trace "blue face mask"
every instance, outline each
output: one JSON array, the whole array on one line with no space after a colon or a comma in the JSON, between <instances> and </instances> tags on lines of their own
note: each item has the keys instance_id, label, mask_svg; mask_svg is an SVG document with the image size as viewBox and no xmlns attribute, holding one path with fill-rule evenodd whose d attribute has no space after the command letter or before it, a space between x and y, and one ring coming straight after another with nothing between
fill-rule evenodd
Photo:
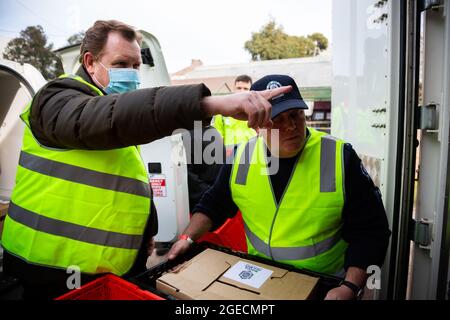
<instances>
[{"instance_id":1,"label":"blue face mask","mask_svg":"<svg viewBox=\"0 0 450 320\"><path fill-rule=\"evenodd\" d=\"M133 91L139 88L140 82L138 70L130 68L112 68L108 69L99 61L100 64L108 71L109 77L109 82L108 86L102 88L108 94L112 94L117 93L119 94L128 92Z\"/></svg>"}]
</instances>

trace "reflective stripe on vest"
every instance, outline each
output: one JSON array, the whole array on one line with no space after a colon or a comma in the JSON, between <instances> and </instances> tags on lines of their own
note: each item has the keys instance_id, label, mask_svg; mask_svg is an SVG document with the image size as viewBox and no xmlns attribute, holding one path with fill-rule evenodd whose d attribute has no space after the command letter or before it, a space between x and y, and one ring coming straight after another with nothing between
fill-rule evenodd
<instances>
[{"instance_id":1,"label":"reflective stripe on vest","mask_svg":"<svg viewBox=\"0 0 450 320\"><path fill-rule=\"evenodd\" d=\"M321 139L320 169L320 192L336 192L336 172L335 174L336 166L336 140L330 136L326 136Z\"/></svg>"},{"instance_id":2,"label":"reflective stripe on vest","mask_svg":"<svg viewBox=\"0 0 450 320\"><path fill-rule=\"evenodd\" d=\"M251 155L252 155L255 147L258 140L255 138L253 138L249 140L249 141L245 146L244 150L240 158L240 160L238 164L237 174L235 182L236 184L245 185L247 180L248 173L250 166L251 159Z\"/></svg>"},{"instance_id":3,"label":"reflective stripe on vest","mask_svg":"<svg viewBox=\"0 0 450 320\"><path fill-rule=\"evenodd\" d=\"M114 191L127 193L147 197L150 193L150 188L149 184L138 180L100 172L47 159L22 151L19 160L19 165L27 169L46 175L69 181Z\"/></svg>"},{"instance_id":4,"label":"reflective stripe on vest","mask_svg":"<svg viewBox=\"0 0 450 320\"><path fill-rule=\"evenodd\" d=\"M251 139L247 144L238 148L233 166L230 184L233 199L243 214L244 223L249 253L288 263L297 267L333 274L340 271L343 267L344 254L347 244L342 240L340 231L342 222L341 216L344 200L344 183L342 158L343 142L310 128L311 133L301 154L298 158L280 202L277 203L272 188L270 177L262 172L268 172L264 141L260 138Z\"/></svg>"},{"instance_id":5,"label":"reflective stripe on vest","mask_svg":"<svg viewBox=\"0 0 450 320\"><path fill-rule=\"evenodd\" d=\"M125 274L132 266L142 243L144 231L150 211L150 189L146 170L137 148L133 146L119 149L105 150L57 150L40 145L33 135L29 123L31 103L21 116L26 124L22 149L9 211L5 221L2 244L6 251L33 264L63 269L73 265L78 266L82 272L95 274L109 272L119 275ZM63 75L87 85L94 94L104 95L99 89L79 77Z\"/></svg>"},{"instance_id":6,"label":"reflective stripe on vest","mask_svg":"<svg viewBox=\"0 0 450 320\"><path fill-rule=\"evenodd\" d=\"M271 257L275 260L299 260L308 259L325 252L329 250L341 240L341 235L339 231L331 237L309 246L291 247L270 247L256 235L252 233L248 226L244 223L245 234L247 238L255 249L266 256Z\"/></svg>"},{"instance_id":7,"label":"reflective stripe on vest","mask_svg":"<svg viewBox=\"0 0 450 320\"><path fill-rule=\"evenodd\" d=\"M98 229L82 226L67 222L46 217L22 208L11 202L8 211L8 216L15 221L29 227L34 230L44 232L50 234L64 237L88 243L111 247L130 249L139 249L142 239L142 235L130 235L114 232L110 232Z\"/></svg>"},{"instance_id":8,"label":"reflective stripe on vest","mask_svg":"<svg viewBox=\"0 0 450 320\"><path fill-rule=\"evenodd\" d=\"M336 140L330 136L326 136L321 139L320 170L320 192L334 192L336 189L335 163L336 153ZM238 163L237 176L235 182L236 184L245 185L250 167L251 156L258 140L256 138L252 138L245 146L244 150L240 158L240 162Z\"/></svg>"}]
</instances>

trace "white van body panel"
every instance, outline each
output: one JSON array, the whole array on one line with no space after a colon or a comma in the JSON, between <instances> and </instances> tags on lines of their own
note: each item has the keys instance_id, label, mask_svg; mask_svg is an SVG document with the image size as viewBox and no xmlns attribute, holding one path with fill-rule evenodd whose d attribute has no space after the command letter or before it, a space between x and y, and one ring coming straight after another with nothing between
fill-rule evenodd
<instances>
[{"instance_id":1,"label":"white van body panel","mask_svg":"<svg viewBox=\"0 0 450 320\"><path fill-rule=\"evenodd\" d=\"M28 103L32 100L33 94L39 90L47 82L38 70L29 64L22 64L2 59L0 59L0 162L0 199L9 200L13 188L15 184L15 178L23 137L24 124L19 117Z\"/></svg>"}]
</instances>

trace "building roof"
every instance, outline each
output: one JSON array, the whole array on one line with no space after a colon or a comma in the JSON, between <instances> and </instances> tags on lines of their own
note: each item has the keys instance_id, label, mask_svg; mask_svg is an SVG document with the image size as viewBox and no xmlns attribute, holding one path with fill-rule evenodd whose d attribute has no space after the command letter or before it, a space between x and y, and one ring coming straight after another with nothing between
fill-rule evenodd
<instances>
[{"instance_id":1,"label":"building roof","mask_svg":"<svg viewBox=\"0 0 450 320\"><path fill-rule=\"evenodd\" d=\"M208 66L204 65L198 60L193 60L191 66L172 74L171 79L173 85L204 83L209 87L214 94L221 94L231 92L234 85L234 80L238 75L245 74L249 75L254 81L268 74L286 74L295 79L305 99L309 96L314 96L315 100L330 100L331 96L332 70L331 55L327 52L313 57L275 60L259 61L255 61L247 63L215 65Z\"/></svg>"}]
</instances>

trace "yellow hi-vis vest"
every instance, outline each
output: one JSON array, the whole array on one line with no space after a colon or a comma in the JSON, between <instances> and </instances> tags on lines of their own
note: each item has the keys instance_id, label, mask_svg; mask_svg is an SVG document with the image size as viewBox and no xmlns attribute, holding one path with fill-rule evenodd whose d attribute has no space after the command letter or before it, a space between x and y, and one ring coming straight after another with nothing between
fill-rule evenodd
<instances>
[{"instance_id":1,"label":"yellow hi-vis vest","mask_svg":"<svg viewBox=\"0 0 450 320\"><path fill-rule=\"evenodd\" d=\"M150 213L150 191L147 174L137 147L133 146L124 148L101 151L51 149L40 145L32 134L29 122L31 103L21 117L26 124L16 180L16 185L13 191L2 238L2 245L7 252L33 264L56 268L79 267L81 272L93 274L110 272L120 276L127 273L133 265L142 242L144 230ZM83 83L99 96L103 95L100 90L79 77L63 75Z\"/></svg>"},{"instance_id":2,"label":"yellow hi-vis vest","mask_svg":"<svg viewBox=\"0 0 450 320\"><path fill-rule=\"evenodd\" d=\"M343 141L309 128L310 135L295 165L280 202L276 202L271 183L269 173L265 142L262 138L253 138L246 144L240 145L236 152L230 182L232 198L242 213L249 254L260 256L302 268L329 274L342 274L347 243L341 238L342 214L344 196Z\"/></svg>"},{"instance_id":3,"label":"yellow hi-vis vest","mask_svg":"<svg viewBox=\"0 0 450 320\"><path fill-rule=\"evenodd\" d=\"M213 119L213 127L220 133L223 138L225 147L227 147L246 142L251 138L256 136L256 131L253 129L248 127L247 121L238 120L230 117L224 117L221 115L216 115Z\"/></svg>"}]
</instances>

